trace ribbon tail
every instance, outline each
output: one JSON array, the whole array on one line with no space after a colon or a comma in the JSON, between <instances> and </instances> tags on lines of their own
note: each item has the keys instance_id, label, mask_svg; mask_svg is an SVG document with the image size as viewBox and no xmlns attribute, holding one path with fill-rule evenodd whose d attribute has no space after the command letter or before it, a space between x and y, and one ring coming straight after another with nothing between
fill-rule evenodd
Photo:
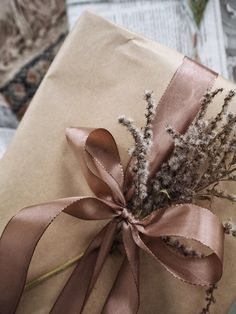
<instances>
[{"instance_id":1,"label":"ribbon tail","mask_svg":"<svg viewBox=\"0 0 236 314\"><path fill-rule=\"evenodd\" d=\"M139 250L137 246L133 240L132 233L130 226L124 224L123 233L123 240L126 256L121 266L114 284L107 299L101 314L137 314L139 307Z\"/></svg>"},{"instance_id":2,"label":"ribbon tail","mask_svg":"<svg viewBox=\"0 0 236 314\"><path fill-rule=\"evenodd\" d=\"M110 222L105 226L102 230L92 241L86 251L84 255L77 265L63 289L60 294L50 313L51 314L56 314L65 313L69 314L80 313L82 312L85 305L100 273L113 243L117 228L117 224Z\"/></svg>"},{"instance_id":3,"label":"ribbon tail","mask_svg":"<svg viewBox=\"0 0 236 314\"><path fill-rule=\"evenodd\" d=\"M127 257L126 257L121 266L114 284L108 296L105 304L102 311L102 314L133 314L137 313L139 305L139 299L135 282L132 273Z\"/></svg>"},{"instance_id":4,"label":"ribbon tail","mask_svg":"<svg viewBox=\"0 0 236 314\"><path fill-rule=\"evenodd\" d=\"M23 209L9 221L0 239L0 313L9 314L14 314L22 294L26 280L28 270L31 259L38 242L41 238L43 234L56 217L67 207L74 202L74 198L67 198L69 199L59 200L49 203L34 206Z\"/></svg>"},{"instance_id":5,"label":"ribbon tail","mask_svg":"<svg viewBox=\"0 0 236 314\"><path fill-rule=\"evenodd\" d=\"M114 213L111 207L106 203L99 199L91 197L73 197L65 199L61 199L48 203L37 205L23 209L12 218L6 227L0 239L0 313L9 314L15 313L18 304L22 295L26 280L28 269L34 252L42 236L47 229L57 216L64 212L80 219L89 220L101 219L101 220L113 218Z\"/></svg>"}]
</instances>

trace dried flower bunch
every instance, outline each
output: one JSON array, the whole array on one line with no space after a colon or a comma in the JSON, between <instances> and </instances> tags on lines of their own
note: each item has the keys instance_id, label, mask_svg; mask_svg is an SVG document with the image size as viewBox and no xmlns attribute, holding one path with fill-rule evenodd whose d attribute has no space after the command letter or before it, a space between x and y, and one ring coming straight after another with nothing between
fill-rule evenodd
<instances>
[{"instance_id":1,"label":"dried flower bunch","mask_svg":"<svg viewBox=\"0 0 236 314\"><path fill-rule=\"evenodd\" d=\"M134 156L134 161L131 165L131 170L133 174L133 187L134 193L129 203L129 207L132 211L133 215L139 218L143 218L158 208L166 208L172 205L182 203L197 203L201 199L207 199L211 201L213 197L223 198L236 203L236 195L229 194L217 187L221 181L236 181L236 115L229 111L229 106L231 101L235 95L235 91L230 90L224 99L221 109L216 116L210 119L206 118L207 109L217 95L223 92L222 87L211 92L207 92L201 100L199 112L184 134L180 134L170 125L166 125L166 130L172 139L174 146L171 156L154 175L151 180L148 180L149 170L149 164L147 156L152 144L153 135L152 130L152 123L154 116L156 107L154 98L152 92L146 91L144 97L147 103L146 112L146 125L142 128L137 127L132 119L121 115L118 119L119 123L127 128L134 140L135 146L128 152ZM203 255L181 243L178 239L170 237L166 237L162 239L171 249L185 256L201 257ZM210 307L215 301L213 293L217 285L213 285L206 290L206 305L199 314L210 313ZM230 220L224 223L225 233L236 237L236 225Z\"/></svg>"},{"instance_id":2,"label":"dried flower bunch","mask_svg":"<svg viewBox=\"0 0 236 314\"><path fill-rule=\"evenodd\" d=\"M132 154L136 157L136 163L132 165L134 192L131 204L134 215L144 217L157 208L164 208L174 204L183 203L196 203L198 199L207 198L210 200L212 196L227 199L234 202L236 201L236 195L229 194L222 190L216 188L221 181L236 181L236 114L231 113L228 109L231 101L235 94L233 90L229 91L224 100L221 110L216 116L209 120L205 117L208 106L217 95L223 91L221 88L211 92L206 93L201 101L201 107L199 112L189 127L185 134L180 134L168 124L165 129L173 140L174 146L173 152L171 156L162 166L150 181L147 180L149 171L149 165L146 157L152 144L152 122L155 110L155 102L151 92L145 92L145 98L147 102L146 124L144 128L140 128L135 125L132 119L123 116L119 117L119 123L125 126L134 138L135 146L132 150Z\"/></svg>"}]
</instances>

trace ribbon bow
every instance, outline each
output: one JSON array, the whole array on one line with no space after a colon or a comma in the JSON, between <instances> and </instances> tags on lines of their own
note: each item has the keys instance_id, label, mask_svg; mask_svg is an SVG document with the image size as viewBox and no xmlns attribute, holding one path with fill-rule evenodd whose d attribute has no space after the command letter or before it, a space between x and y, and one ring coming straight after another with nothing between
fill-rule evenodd
<instances>
[{"instance_id":1,"label":"ribbon bow","mask_svg":"<svg viewBox=\"0 0 236 314\"><path fill-rule=\"evenodd\" d=\"M25 285L27 273L31 259L38 242L48 227L59 214L63 212L84 220L110 220L90 243L82 258L78 263L60 294L50 313L55 314L73 314L82 312L91 292L102 269L104 263L112 247L117 233L121 234L124 259L113 286L104 305L102 313L107 314L132 314L137 313L139 306L139 249L143 250L164 266L175 277L186 282L197 285L211 285L220 279L222 274L223 246L224 235L223 226L215 215L207 209L191 204L181 204L164 209L158 209L144 219L140 220L135 218L127 205L126 193L124 193L125 177L130 181L130 173L126 171L125 176L115 141L111 134L105 129L98 129L72 128L67 130L67 137L78 157L87 181L95 196L79 197L71 197L29 207L22 210L13 217L7 225L0 240L0 313L9 314L15 313ZM195 115L199 106L199 100L205 91L206 86L211 86L214 81L216 74L186 58L176 72L160 102L153 125L155 145L149 157L151 165L151 172L157 169L156 165L160 165L170 150L172 144L165 131L164 124L167 119L179 130L184 131ZM211 254L203 258L187 257L178 255L169 249L161 238L167 236L178 236L188 239L196 240L212 250Z\"/></svg>"},{"instance_id":2,"label":"ribbon bow","mask_svg":"<svg viewBox=\"0 0 236 314\"><path fill-rule=\"evenodd\" d=\"M1 250L8 247L8 255L3 255L0 262L1 276L1 281L6 283L9 272L14 281L11 285L11 289L5 289L5 296L0 295L0 308L4 314L14 313L25 283L26 275L33 252L41 236L48 226L57 215L63 212L84 220L110 220L92 241L76 267L53 307L50 313L81 313L95 284L100 272L113 244L117 232L121 233L125 257L112 289L105 303L102 313L123 313L130 314L137 313L139 306L139 248L145 251L164 266L167 270L177 278L192 284L201 285L209 285L219 280L222 274L223 242L224 234L222 225L216 216L208 210L192 204L183 204L157 210L144 219L140 220L135 219L127 206L124 194L124 173L115 141L111 134L105 129L90 129L72 128L67 130L67 136L78 157L83 151L84 157L83 168L87 182L96 196L66 198L49 203L26 208L21 211L11 222L6 229L1 240ZM212 250L212 254L202 258L186 257L178 255L169 249L161 238L165 236L177 236L198 241ZM8 246L13 229L15 235L20 234L24 226L28 226L19 241L15 236L14 246ZM19 263L15 263L13 268L6 259L17 250Z\"/></svg>"}]
</instances>

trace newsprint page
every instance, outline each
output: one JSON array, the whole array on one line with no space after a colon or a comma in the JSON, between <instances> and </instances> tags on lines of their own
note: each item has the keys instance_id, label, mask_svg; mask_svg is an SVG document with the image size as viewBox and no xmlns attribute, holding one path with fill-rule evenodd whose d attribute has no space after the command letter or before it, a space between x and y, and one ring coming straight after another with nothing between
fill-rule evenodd
<instances>
[{"instance_id":1,"label":"newsprint page","mask_svg":"<svg viewBox=\"0 0 236 314\"><path fill-rule=\"evenodd\" d=\"M188 0L114 0L112 1L67 0L67 10L69 21L69 27L72 29L77 19L84 10L89 10L98 14L119 25L131 30L142 34L151 39L159 42L179 51L188 56L197 60L227 78L236 81L236 0L209 0L199 27L195 23L193 16L188 4Z\"/></svg>"}]
</instances>

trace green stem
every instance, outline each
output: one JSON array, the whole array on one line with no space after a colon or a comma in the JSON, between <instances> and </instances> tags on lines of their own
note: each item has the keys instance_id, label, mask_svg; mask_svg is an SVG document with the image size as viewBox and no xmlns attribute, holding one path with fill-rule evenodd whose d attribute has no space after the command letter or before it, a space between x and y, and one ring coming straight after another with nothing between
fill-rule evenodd
<instances>
[{"instance_id":1,"label":"green stem","mask_svg":"<svg viewBox=\"0 0 236 314\"><path fill-rule=\"evenodd\" d=\"M60 273L71 266L75 264L82 258L83 254L83 253L79 255L78 255L64 263L60 265L48 272L34 279L33 279L26 284L24 290L29 290L45 281L59 273Z\"/></svg>"}]
</instances>

